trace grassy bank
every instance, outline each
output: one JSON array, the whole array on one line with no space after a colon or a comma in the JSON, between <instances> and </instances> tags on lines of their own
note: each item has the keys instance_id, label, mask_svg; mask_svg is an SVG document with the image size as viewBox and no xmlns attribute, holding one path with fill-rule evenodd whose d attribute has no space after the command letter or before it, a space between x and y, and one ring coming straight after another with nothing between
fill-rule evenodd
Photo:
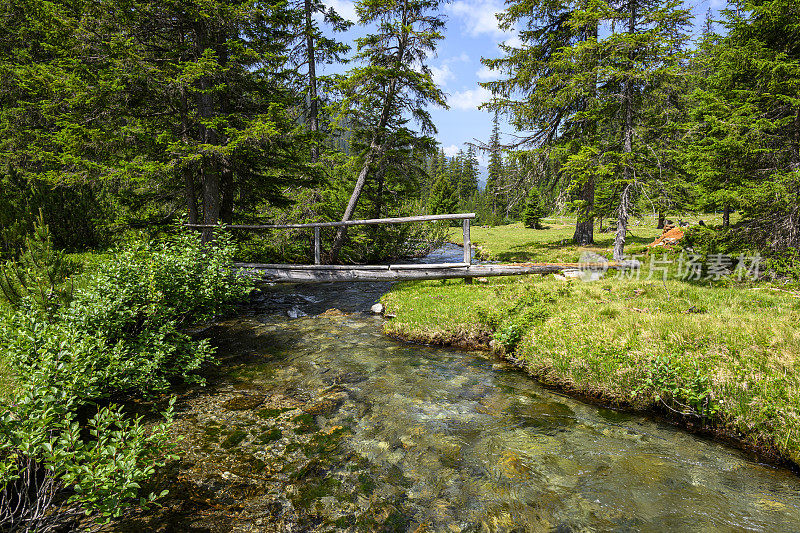
<instances>
[{"instance_id":1,"label":"grassy bank","mask_svg":"<svg viewBox=\"0 0 800 533\"><path fill-rule=\"evenodd\" d=\"M637 279L614 279L614 273L597 282L563 281L554 277L490 278L487 282L464 285L461 281L404 283L396 286L383 300L393 318L384 325L387 334L421 342L491 348L517 362L542 382L618 405L663 411L696 427L702 425L800 463L800 382L796 373L800 349L800 297L785 287L738 283L730 280L694 282L652 277L645 267ZM580 252L563 241L564 227L535 232L516 225L490 229L476 228L474 239L495 257L522 260L575 260Z\"/></svg>"}]
</instances>

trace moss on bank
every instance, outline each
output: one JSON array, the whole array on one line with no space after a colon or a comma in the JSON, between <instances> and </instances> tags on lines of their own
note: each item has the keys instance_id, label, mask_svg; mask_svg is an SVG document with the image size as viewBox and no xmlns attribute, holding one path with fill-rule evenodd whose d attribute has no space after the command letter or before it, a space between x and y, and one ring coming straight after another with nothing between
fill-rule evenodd
<instances>
[{"instance_id":1,"label":"moss on bank","mask_svg":"<svg viewBox=\"0 0 800 533\"><path fill-rule=\"evenodd\" d=\"M694 283L677 280L646 279L649 273L645 270L638 279L613 279L613 273L598 282L562 281L553 277L493 278L469 286L458 280L443 282L414 282L399 284L383 298L388 314L396 316L384 324L385 333L393 336L424 343L493 349L517 363L542 382L619 406L658 410L695 427L705 427L800 464L800 380L796 371L800 354L800 298L780 287Z\"/></svg>"}]
</instances>

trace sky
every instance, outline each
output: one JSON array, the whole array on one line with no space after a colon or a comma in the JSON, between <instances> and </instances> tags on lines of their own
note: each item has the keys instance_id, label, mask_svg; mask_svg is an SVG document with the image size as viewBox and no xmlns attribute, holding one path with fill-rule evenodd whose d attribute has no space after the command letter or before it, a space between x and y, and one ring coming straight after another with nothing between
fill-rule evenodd
<instances>
[{"instance_id":1,"label":"sky","mask_svg":"<svg viewBox=\"0 0 800 533\"><path fill-rule=\"evenodd\" d=\"M495 79L493 72L481 64L480 58L495 58L501 55L499 44L503 42L514 44L519 42L515 34L499 30L495 14L503 9L503 0L452 0L443 4L441 10L446 18L444 38L439 44L437 54L428 61L436 82L447 96L449 109L434 108L430 110L438 130L437 139L448 156L455 155L459 149L465 149L468 142L487 142L492 129L492 117L489 112L478 110L478 106L490 98L490 92L481 87L478 83ZM709 7L714 17L725 5L725 0L694 0L690 5L695 16L695 27L699 28ZM326 5L332 7L343 17L356 21L354 2L347 0L323 0ZM349 43L364 30L356 28L337 37ZM501 122L501 130L506 140L513 132L508 124ZM486 154L479 154L482 166L486 164Z\"/></svg>"}]
</instances>

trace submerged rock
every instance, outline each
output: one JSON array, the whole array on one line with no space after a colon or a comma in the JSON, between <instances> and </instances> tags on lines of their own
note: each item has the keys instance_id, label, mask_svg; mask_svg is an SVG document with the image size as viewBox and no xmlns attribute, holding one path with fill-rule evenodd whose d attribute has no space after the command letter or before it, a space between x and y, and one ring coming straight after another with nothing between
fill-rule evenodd
<instances>
[{"instance_id":1,"label":"submerged rock","mask_svg":"<svg viewBox=\"0 0 800 533\"><path fill-rule=\"evenodd\" d=\"M340 310L335 308L332 308L325 311L318 316L323 317L343 317L347 316L347 314Z\"/></svg>"},{"instance_id":2,"label":"submerged rock","mask_svg":"<svg viewBox=\"0 0 800 533\"><path fill-rule=\"evenodd\" d=\"M336 411L343 402L348 398L348 394L343 391L339 391L315 399L301 409L308 414L321 415L330 414Z\"/></svg>"},{"instance_id":3,"label":"submerged rock","mask_svg":"<svg viewBox=\"0 0 800 533\"><path fill-rule=\"evenodd\" d=\"M241 396L232 398L223 403L222 408L233 411L253 409L263 403L265 399L265 395L261 394L253 394L255 395Z\"/></svg>"}]
</instances>

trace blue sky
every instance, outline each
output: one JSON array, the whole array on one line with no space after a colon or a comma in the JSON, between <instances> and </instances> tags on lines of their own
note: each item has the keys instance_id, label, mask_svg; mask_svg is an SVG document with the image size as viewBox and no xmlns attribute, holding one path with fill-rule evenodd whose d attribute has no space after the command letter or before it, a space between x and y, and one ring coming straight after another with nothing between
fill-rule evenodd
<instances>
[{"instance_id":1,"label":"blue sky","mask_svg":"<svg viewBox=\"0 0 800 533\"><path fill-rule=\"evenodd\" d=\"M466 142L487 141L491 131L491 114L477 109L480 104L488 100L490 93L477 84L493 79L493 73L480 63L481 57L494 58L500 55L499 42L519 42L514 34L501 31L498 27L495 13L503 9L503 0L455 0L443 4L442 11L447 17L443 39L440 43L437 55L428 61L437 83L448 96L449 110L434 108L431 112L438 129L437 139L448 155L454 155ZM725 0L699 0L686 4L691 6L696 18L696 27L701 24L709 7L715 14L725 6ZM325 4L334 8L341 15L353 21L357 19L353 2L349 0L324 0ZM338 37L346 41L351 41L364 30L357 29ZM501 124L502 132L507 135L513 133L506 124ZM481 156L482 162L485 165L485 157Z\"/></svg>"}]
</instances>

